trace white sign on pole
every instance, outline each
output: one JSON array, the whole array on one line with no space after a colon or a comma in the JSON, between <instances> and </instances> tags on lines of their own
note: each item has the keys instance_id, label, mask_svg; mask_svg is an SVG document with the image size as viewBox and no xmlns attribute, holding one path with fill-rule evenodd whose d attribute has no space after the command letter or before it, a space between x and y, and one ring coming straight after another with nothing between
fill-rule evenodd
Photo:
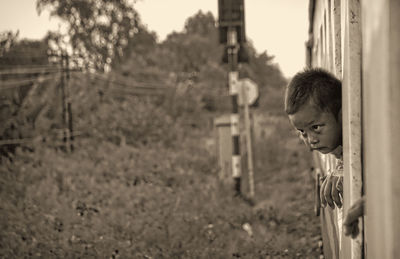
<instances>
[{"instance_id":1,"label":"white sign on pole","mask_svg":"<svg viewBox=\"0 0 400 259\"><path fill-rule=\"evenodd\" d=\"M257 100L259 93L257 84L251 80L247 78L239 79L240 87L244 87L245 92L246 90L247 103L248 105L252 105ZM243 98L242 94L239 94L238 103L240 105L244 105ZM238 92L241 93L242 91Z\"/></svg>"}]
</instances>

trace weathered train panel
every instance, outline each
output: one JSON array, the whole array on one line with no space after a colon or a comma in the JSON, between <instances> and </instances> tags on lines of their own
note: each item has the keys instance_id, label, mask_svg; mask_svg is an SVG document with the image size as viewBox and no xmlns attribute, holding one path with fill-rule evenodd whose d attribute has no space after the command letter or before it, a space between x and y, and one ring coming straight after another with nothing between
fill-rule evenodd
<instances>
[{"instance_id":1,"label":"weathered train panel","mask_svg":"<svg viewBox=\"0 0 400 259\"><path fill-rule=\"evenodd\" d=\"M342 80L343 86L342 92L343 96L342 110L343 126L344 174L344 208L332 210L327 208L321 210L321 220L324 243L324 253L326 258L361 258L363 250L362 234L355 241L343 236L342 229L342 223L343 211L347 210L351 204L361 196L362 192L361 140L361 19L360 2L356 0L311 0L310 5L310 39L307 44L309 66L316 67L322 67L330 71ZM322 165L321 170L326 173L335 166L336 160L330 155L319 155L318 164Z\"/></svg>"},{"instance_id":2,"label":"weathered train panel","mask_svg":"<svg viewBox=\"0 0 400 259\"><path fill-rule=\"evenodd\" d=\"M362 195L363 185L366 199L366 213L363 227L362 220L359 226L364 228L363 235L354 240L341 236L341 222L334 216L340 216L339 211L321 210L321 219L324 241L325 258L400 258L400 247L396 245L400 237L400 207L398 199L400 195L400 49L400 1L394 0L310 0L310 39L307 43L307 62L309 66L326 68L343 80L343 102L342 106L343 118L344 182L344 211ZM332 162L329 157L319 155L315 164L321 167L321 172L327 172Z\"/></svg>"},{"instance_id":3,"label":"weathered train panel","mask_svg":"<svg viewBox=\"0 0 400 259\"><path fill-rule=\"evenodd\" d=\"M398 243L400 239L400 179L400 46L400 0L362 0L363 27L363 89L363 149L364 153L363 162L366 190L366 233L366 258L385 258L389 259L400 258L400 247Z\"/></svg>"}]
</instances>

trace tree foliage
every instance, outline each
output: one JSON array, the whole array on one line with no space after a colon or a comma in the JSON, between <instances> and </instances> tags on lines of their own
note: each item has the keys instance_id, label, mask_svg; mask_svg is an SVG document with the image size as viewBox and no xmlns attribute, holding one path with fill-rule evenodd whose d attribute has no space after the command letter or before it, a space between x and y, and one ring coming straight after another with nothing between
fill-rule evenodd
<instances>
[{"instance_id":1,"label":"tree foliage","mask_svg":"<svg viewBox=\"0 0 400 259\"><path fill-rule=\"evenodd\" d=\"M285 120L263 112L262 116L254 116L256 125L264 125L255 134L255 154L262 154L263 158L255 166L263 175L258 179L260 203L251 207L234 197L231 188L219 183L211 126L207 122L219 112L229 112L230 102L227 85L228 67L220 62L224 48L218 44L216 22L211 13L198 13L188 19L183 31L170 34L165 41L158 43L155 34L135 22L135 37L127 37L126 31L131 20L118 20L117 10L127 10L127 14L135 12L121 0L38 0L38 9L47 8L70 24L69 33L75 56L79 55L101 69L107 64L113 69L107 74L96 71L70 71L68 98L72 106L75 150L71 153L60 152L65 124L62 115L64 104L61 100L60 73L43 72L23 75L36 77L49 76L47 81L39 80L9 88L1 81L0 92L0 139L33 139L24 149L10 145L1 146L0 153L12 153L7 160L0 157L0 197L2 212L0 216L0 257L15 258L212 258L316 257L319 252L314 237L318 232L316 218L312 216L310 186L303 183L308 178L308 153L300 152L300 144L290 133ZM18 41L11 32L0 37L2 52L0 57L15 58L23 53L24 59L16 59L11 63L0 63L0 71L9 64L15 71L19 68L54 69L47 59L48 43L65 48L63 35L51 32L41 41ZM261 90L275 91L285 81L268 53L257 54L254 48L248 44L250 63L241 65L240 78L248 77L256 81ZM133 91L148 91L155 86L164 90L163 95L153 96L138 95ZM103 15L110 18L109 27L97 21ZM43 60L29 60L33 55L42 56ZM244 226L252 226L254 236ZM267 133L276 138L265 137ZM127 40L126 45L118 42Z\"/></svg>"},{"instance_id":2,"label":"tree foliage","mask_svg":"<svg viewBox=\"0 0 400 259\"><path fill-rule=\"evenodd\" d=\"M48 47L44 41L28 40L18 40L18 33L6 32L6 36L2 43L3 48L0 57L0 129L0 139L15 139L31 137L33 132L34 125L38 115L44 106L44 103L49 92L40 91L47 88L49 81L39 83L41 76L46 77L50 75L45 75L41 70L45 68L49 63L47 56L47 51ZM11 145L0 145L0 154L3 155L14 151L15 146ZM22 72L32 69L28 74Z\"/></svg>"},{"instance_id":3,"label":"tree foliage","mask_svg":"<svg viewBox=\"0 0 400 259\"><path fill-rule=\"evenodd\" d=\"M228 66L222 63L222 59L224 48L218 41L218 29L216 25L216 20L210 12L207 13L199 12L188 18L183 31L171 33L158 47L151 55L156 55L157 59L156 65L165 71L169 71L176 74L183 81L189 82L190 88L197 91L203 101L204 107L210 110L225 111L230 107L230 100L227 89L227 82ZM250 78L258 84L261 93L268 96L273 94L277 96L282 88L286 81L279 68L274 62L274 57L264 52L259 55L249 40L247 44L242 46L247 51L249 58L249 63L240 64L240 78ZM261 96L260 107L266 109L281 109L280 102L274 102Z\"/></svg>"},{"instance_id":4,"label":"tree foliage","mask_svg":"<svg viewBox=\"0 0 400 259\"><path fill-rule=\"evenodd\" d=\"M45 9L49 9L51 15L61 18L68 26L68 41L72 47L73 54L89 61L89 64L101 69L106 65L110 65L115 57L122 55L126 47L137 32L139 25L139 18L137 13L130 3L124 0L76 0L72 1L56 0L37 0L37 9L39 13Z\"/></svg>"},{"instance_id":5,"label":"tree foliage","mask_svg":"<svg viewBox=\"0 0 400 259\"><path fill-rule=\"evenodd\" d=\"M18 31L15 33L11 31L2 31L4 32L0 32L0 56L3 56L14 44L18 37L19 33L19 31Z\"/></svg>"},{"instance_id":6,"label":"tree foliage","mask_svg":"<svg viewBox=\"0 0 400 259\"><path fill-rule=\"evenodd\" d=\"M14 34L10 33L8 38L4 42L4 47L1 55L0 56L0 66L5 66L9 67L13 66L30 65L44 65L48 64L47 53L48 47L45 41L31 40L23 39L25 40L18 40L18 34Z\"/></svg>"},{"instance_id":7,"label":"tree foliage","mask_svg":"<svg viewBox=\"0 0 400 259\"><path fill-rule=\"evenodd\" d=\"M213 115L206 112L228 113L231 108L227 79L229 67L221 62L224 47L218 43L218 30L215 19L211 13L199 12L187 19L183 31L171 33L163 42L157 42L157 35L138 23L138 15L131 6L120 0L63 1L57 0L38 0L38 9L50 8L53 14L71 23L68 32L74 47L74 61L79 55L101 70L107 63L113 70L106 78L121 78L127 83L123 86L101 80L78 80L79 90L71 98L77 100L82 96L89 96L89 89L95 93L109 89L118 89L138 86L145 87L158 87L165 88L168 94L152 99L150 103L142 104L140 99L132 103L131 111L143 108L143 114L139 112L138 117L132 117L131 114L119 115L118 119L113 118L120 111L124 111L126 103L120 98L111 97L109 102L97 103L93 97L83 102L86 106L80 107L80 104L73 104L74 109L81 110L84 115L86 110L99 111L89 120L82 119L82 127L98 127L101 136L113 132L113 140L135 128L131 138L125 136L128 142L133 142L139 135L141 139L159 139L159 133L149 130L156 120L161 130L183 122L197 128L202 122L198 119ZM0 132L3 139L32 137L36 134L45 134L49 128L60 128L60 103L59 93L46 90L56 88L58 83L56 79L46 83L39 83L40 87L32 88L32 83L11 90L3 91L0 114L3 123ZM281 109L281 90L285 81L277 65L272 62L274 57L264 52L259 55L249 40L246 47L249 55L249 63L240 65L240 78L250 78L258 84L261 95L259 105L260 109L277 111ZM63 35L51 32L41 41L18 41L13 33L4 33L1 42L6 50L0 59L0 65L49 65L47 50L52 45L62 46ZM116 34L105 35L114 27L99 23L99 14L109 17L110 24L116 24ZM132 29L130 21L135 21L135 29L134 37L128 37L124 30ZM93 40L94 34L104 38L105 45L99 45ZM147 121L145 116L147 108L154 112L152 121ZM112 44L112 48L107 48L107 44L123 41L127 40L126 45ZM30 56L42 56L42 59L29 59ZM122 55L117 55L118 49L122 51ZM120 129L116 133L109 129ZM20 61L21 52L24 57ZM5 58L13 58L11 62ZM124 13L118 17L118 12ZM30 89L39 89L35 92Z\"/></svg>"}]
</instances>

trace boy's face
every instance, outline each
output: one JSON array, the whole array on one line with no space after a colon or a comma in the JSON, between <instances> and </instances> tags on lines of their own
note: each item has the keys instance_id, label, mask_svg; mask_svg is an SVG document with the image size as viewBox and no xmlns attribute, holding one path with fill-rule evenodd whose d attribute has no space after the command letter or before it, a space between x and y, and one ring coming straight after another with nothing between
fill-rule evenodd
<instances>
[{"instance_id":1,"label":"boy's face","mask_svg":"<svg viewBox=\"0 0 400 259\"><path fill-rule=\"evenodd\" d=\"M312 150L316 150L324 154L330 153L342 144L342 133L341 112L338 116L338 121L332 113L323 111L316 106L310 101L309 101L298 110L295 114L289 115L289 119L291 123L298 131L308 147Z\"/></svg>"}]
</instances>

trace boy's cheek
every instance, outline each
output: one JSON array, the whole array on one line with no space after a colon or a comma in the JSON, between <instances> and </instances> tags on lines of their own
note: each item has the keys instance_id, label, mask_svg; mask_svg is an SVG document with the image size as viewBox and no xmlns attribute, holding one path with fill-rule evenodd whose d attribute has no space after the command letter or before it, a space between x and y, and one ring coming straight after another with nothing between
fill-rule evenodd
<instances>
[{"instance_id":1,"label":"boy's cheek","mask_svg":"<svg viewBox=\"0 0 400 259\"><path fill-rule=\"evenodd\" d=\"M305 138L301 135L300 136L301 140L308 146L309 146L307 139Z\"/></svg>"},{"instance_id":2,"label":"boy's cheek","mask_svg":"<svg viewBox=\"0 0 400 259\"><path fill-rule=\"evenodd\" d=\"M299 135L299 137L310 151L311 151L311 147L308 143L308 142L303 136Z\"/></svg>"}]
</instances>

